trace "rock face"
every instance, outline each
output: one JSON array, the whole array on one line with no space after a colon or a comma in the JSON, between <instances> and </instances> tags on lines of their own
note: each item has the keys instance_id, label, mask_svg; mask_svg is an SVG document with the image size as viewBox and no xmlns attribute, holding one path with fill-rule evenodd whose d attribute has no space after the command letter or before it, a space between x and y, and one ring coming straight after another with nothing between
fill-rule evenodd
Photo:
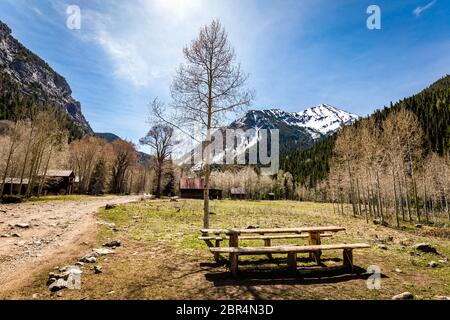
<instances>
[{"instance_id":1,"label":"rock face","mask_svg":"<svg viewBox=\"0 0 450 320\"><path fill-rule=\"evenodd\" d=\"M82 113L80 103L71 96L72 91L65 78L57 73L44 61L25 47L11 35L11 30L7 25L0 21L0 74L4 79L8 79L10 83L14 83L18 94L29 97L37 98L40 102L49 101L58 106L67 113L69 117L84 133L93 134L92 130Z\"/></svg>"}]
</instances>

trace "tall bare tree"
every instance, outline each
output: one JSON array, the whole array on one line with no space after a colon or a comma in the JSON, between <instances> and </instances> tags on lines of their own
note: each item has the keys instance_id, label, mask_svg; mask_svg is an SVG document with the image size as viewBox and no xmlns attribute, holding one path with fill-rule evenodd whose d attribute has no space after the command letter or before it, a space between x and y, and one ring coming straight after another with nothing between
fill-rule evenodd
<instances>
[{"instance_id":1,"label":"tall bare tree","mask_svg":"<svg viewBox=\"0 0 450 320\"><path fill-rule=\"evenodd\" d=\"M168 162L172 155L173 147L180 142L174 139L174 129L166 124L157 124L152 127L149 131L146 136L140 139L140 144L148 146L153 149L155 158L155 166L157 183L156 184L156 195L159 199L161 196L161 190L162 178L165 164Z\"/></svg>"},{"instance_id":2,"label":"tall bare tree","mask_svg":"<svg viewBox=\"0 0 450 320\"><path fill-rule=\"evenodd\" d=\"M112 143L112 147L114 155L114 160L112 164L112 170L111 191L116 194L127 192L126 179L128 175L129 171L133 164L135 164L137 157L137 153L135 149L133 144L127 141L121 140L117 140Z\"/></svg>"},{"instance_id":3,"label":"tall bare tree","mask_svg":"<svg viewBox=\"0 0 450 320\"><path fill-rule=\"evenodd\" d=\"M236 63L235 53L229 42L227 33L219 21L215 20L208 25L202 27L198 36L189 46L184 48L183 52L185 60L178 69L171 88L171 92L176 121L180 125L192 124L201 126L205 131L203 166L204 179L205 183L204 190L204 227L209 228L209 200L211 151L209 147L212 137L212 130L219 127L220 122L225 118L227 113L232 112L249 105L253 97L252 93L244 88L248 75L242 72L240 64Z\"/></svg>"}]
</instances>

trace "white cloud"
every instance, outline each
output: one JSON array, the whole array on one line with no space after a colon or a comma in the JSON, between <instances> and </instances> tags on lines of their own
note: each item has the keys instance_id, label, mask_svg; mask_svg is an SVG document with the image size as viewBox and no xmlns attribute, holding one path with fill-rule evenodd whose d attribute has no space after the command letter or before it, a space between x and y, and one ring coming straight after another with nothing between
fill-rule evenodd
<instances>
[{"instance_id":1,"label":"white cloud","mask_svg":"<svg viewBox=\"0 0 450 320\"><path fill-rule=\"evenodd\" d=\"M437 1L438 0L434 0L428 3L424 6L423 7L419 6L415 9L414 9L413 13L417 16L419 16L426 10L430 9Z\"/></svg>"},{"instance_id":2,"label":"white cloud","mask_svg":"<svg viewBox=\"0 0 450 320\"><path fill-rule=\"evenodd\" d=\"M261 50L266 45L270 45L271 37L275 24L285 20L289 14L282 10L279 12L255 10L258 1L242 3L212 0L137 0L133 1L111 0L107 5L100 1L80 1L82 17L82 30L76 35L83 40L93 42L103 49L112 64L112 75L121 80L127 81L138 88L153 88L157 86L166 90L169 86L171 78L176 68L182 60L182 48L190 42L197 34L200 27L216 18L221 19L230 35L230 39L237 52L238 60L242 62L254 60L251 53L258 46ZM60 12L64 12L65 8L71 0L51 0Z\"/></svg>"},{"instance_id":3,"label":"white cloud","mask_svg":"<svg viewBox=\"0 0 450 320\"><path fill-rule=\"evenodd\" d=\"M114 66L113 74L118 78L128 81L137 87L145 87L170 76L181 57L181 49L187 42L197 31L198 27L188 21L199 18L202 6L202 0L187 1L183 0L158 0L150 1L140 0L136 2L113 1L107 6L102 7L102 12L92 9L82 8L83 31L80 36L85 40L95 42L104 50L111 60Z\"/></svg>"}]
</instances>

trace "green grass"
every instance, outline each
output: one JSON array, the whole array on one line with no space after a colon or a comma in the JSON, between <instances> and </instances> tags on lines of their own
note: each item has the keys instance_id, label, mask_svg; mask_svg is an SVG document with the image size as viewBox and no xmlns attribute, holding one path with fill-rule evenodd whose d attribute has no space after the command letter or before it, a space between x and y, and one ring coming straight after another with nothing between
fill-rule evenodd
<instances>
[{"instance_id":1,"label":"green grass","mask_svg":"<svg viewBox=\"0 0 450 320\"><path fill-rule=\"evenodd\" d=\"M61 201L77 201L89 199L93 197L94 196L84 195L54 195L50 196L39 196L41 197L33 196L26 201L31 202L40 202Z\"/></svg>"},{"instance_id":2,"label":"green grass","mask_svg":"<svg viewBox=\"0 0 450 320\"><path fill-rule=\"evenodd\" d=\"M421 236L421 232L435 228L426 225L422 229L410 228L403 231L392 228L374 225L371 221L368 225L364 219L352 217L348 206L346 215L334 214L332 204L286 201L212 201L210 223L212 228L244 228L249 226L270 227L290 227L331 225L344 226L348 230L336 234L332 239L324 239L323 242L365 242L374 244L372 249L355 251L355 263L364 268L373 264L380 266L388 278L383 281L384 287L382 291L373 291L365 289L364 279L357 289L348 284L342 286L349 292L323 292L319 286L317 292L309 289L307 298L332 298L385 299L400 292L411 290L423 298L432 298L436 295L441 295L449 291L450 269L447 265L440 264L435 270L427 267L428 261L441 259L431 254L413 254L412 244L423 242L431 242L442 256L450 256L450 241L439 238ZM133 203L110 210L102 210L99 215L104 220L115 223L132 241L136 241L140 246L161 247L171 251L174 256L195 257L198 261L213 262L212 256L205 244L197 239L202 225L202 201L192 200L179 202L157 201ZM295 290L279 293L278 298L287 299L305 297ZM306 244L304 239L274 241L273 245L280 244ZM341 253L335 252L324 252L323 258L340 257ZM388 250L379 249L374 241L378 239L386 243ZM257 241L240 241L241 246L263 245ZM242 256L240 261L257 261L262 257ZM397 267L404 271L400 275L393 272ZM312 266L306 262L303 267ZM268 266L278 266L275 262Z\"/></svg>"},{"instance_id":3,"label":"green grass","mask_svg":"<svg viewBox=\"0 0 450 320\"><path fill-rule=\"evenodd\" d=\"M256 284L247 278L231 279L227 266L215 264L213 257L205 243L197 239L202 227L202 200L182 200L175 202L164 200L153 200L120 205L110 210L101 209L98 214L99 219L116 226L116 231L109 225L101 224L98 233L92 234L94 246L99 247L108 240L121 240L123 244L114 255L98 259L97 264L102 266L104 271L101 275L94 274L91 266L83 267L83 290L65 291L62 299L312 299L389 299L394 295L407 291L411 292L419 299L432 299L437 295L450 295L450 269L448 264L441 263L435 270L427 266L431 260L437 261L445 256L450 258L450 240L440 237L424 236L425 232L432 234L437 228L425 225L420 229L402 230L366 223L364 218L352 218L350 205L345 215L334 214L332 204L286 201L211 201L211 228L245 228L249 226L270 227L291 227L333 225L345 227L347 231L338 233L332 238L323 239L323 243L364 242L372 244L371 249L354 251L355 264L364 269L371 265L380 266L383 276L381 290L369 290L366 285L366 278L337 279L325 276L309 280L289 275L281 280L276 278ZM267 273L267 267L281 270L286 266L285 256L279 255L280 260L270 261L264 257L252 256L240 257L243 269ZM44 296L51 297L44 282L40 278L32 285L13 297L20 297L31 292L43 292ZM431 243L439 252L440 256L415 252L413 245L421 242ZM340 265L341 261L331 261L326 258L341 258L342 251L327 251L322 254L327 266ZM287 243L306 244L306 239L297 239L289 241L280 240L273 245ZM240 245L262 245L262 241L240 241ZM314 267L313 263L299 260L299 268ZM387 251L378 247L378 242L387 245ZM402 273L395 272L396 268L402 269Z\"/></svg>"}]
</instances>

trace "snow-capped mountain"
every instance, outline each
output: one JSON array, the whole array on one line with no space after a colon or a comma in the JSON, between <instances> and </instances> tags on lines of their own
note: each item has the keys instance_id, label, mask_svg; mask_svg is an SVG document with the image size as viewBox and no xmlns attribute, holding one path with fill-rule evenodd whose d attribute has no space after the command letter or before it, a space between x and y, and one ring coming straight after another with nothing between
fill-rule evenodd
<instances>
[{"instance_id":1,"label":"snow-capped mountain","mask_svg":"<svg viewBox=\"0 0 450 320\"><path fill-rule=\"evenodd\" d=\"M256 132L260 129L279 129L280 155L285 155L297 150L301 150L309 148L322 138L337 131L342 127L353 123L360 118L358 115L350 113L326 104L322 104L305 110L300 112L287 112L280 109L258 110L251 110L246 113L244 117L236 120L224 129L241 129L245 131L254 128ZM251 136L246 132L232 153L236 155L244 153L258 142L257 136ZM213 156L214 162L219 163L224 156L225 152L220 152ZM191 151L191 155L185 155L185 159L191 158L191 156L200 154L200 146ZM184 160L180 163L186 163Z\"/></svg>"},{"instance_id":2,"label":"snow-capped mountain","mask_svg":"<svg viewBox=\"0 0 450 320\"><path fill-rule=\"evenodd\" d=\"M354 123L360 116L347 112L327 104L321 104L321 105L307 109L301 112L287 112L280 109L260 110L251 110L242 118L237 120L230 125L231 128L245 128L243 129L253 128L274 129L279 128L281 131L280 125L285 126L303 128L307 130L311 135L313 139L319 138L335 132L343 126Z\"/></svg>"}]
</instances>

